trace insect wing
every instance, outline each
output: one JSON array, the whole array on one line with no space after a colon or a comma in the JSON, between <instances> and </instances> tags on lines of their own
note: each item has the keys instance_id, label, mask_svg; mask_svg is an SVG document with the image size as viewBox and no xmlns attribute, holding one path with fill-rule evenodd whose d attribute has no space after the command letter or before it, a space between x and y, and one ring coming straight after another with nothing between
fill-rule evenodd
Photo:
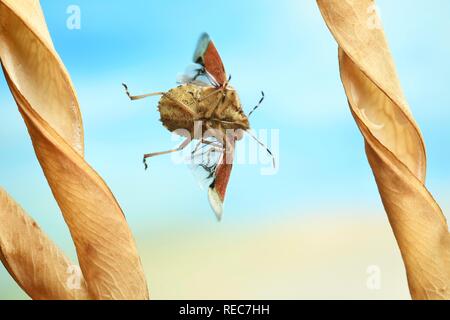
<instances>
[{"instance_id":1,"label":"insect wing","mask_svg":"<svg viewBox=\"0 0 450 320\"><path fill-rule=\"evenodd\" d=\"M195 148L191 154L191 158L189 162L191 170L200 186L202 190L207 190L213 181L215 174L215 170L222 154L222 149L220 144L212 144L199 143Z\"/></svg>"},{"instance_id":2,"label":"insect wing","mask_svg":"<svg viewBox=\"0 0 450 320\"><path fill-rule=\"evenodd\" d=\"M177 78L177 83L180 84L193 84L199 86L211 86L212 84L210 80L205 73L204 68L204 67L198 64L191 64L186 68L185 72L178 75Z\"/></svg>"},{"instance_id":3,"label":"insect wing","mask_svg":"<svg viewBox=\"0 0 450 320\"><path fill-rule=\"evenodd\" d=\"M197 47L195 51L193 61L201 65L205 68L206 72L210 74L214 79L218 85L222 86L226 82L227 78L224 66L219 54L213 42L207 33L203 33L200 38L198 42Z\"/></svg>"},{"instance_id":4,"label":"insect wing","mask_svg":"<svg viewBox=\"0 0 450 320\"><path fill-rule=\"evenodd\" d=\"M215 169L214 179L209 187L208 191L208 195L211 206L216 214L219 221L220 221L223 215L223 205L233 165L234 149L234 142L231 142L225 153L223 152L219 161Z\"/></svg>"},{"instance_id":5,"label":"insect wing","mask_svg":"<svg viewBox=\"0 0 450 320\"><path fill-rule=\"evenodd\" d=\"M220 221L223 215L223 205L228 184L231 173L232 167L234 148L226 152L225 154L223 145L215 139L206 140L206 143L199 143L192 153L191 160L191 169L202 190L208 190L208 196L210 204L218 220Z\"/></svg>"}]
</instances>

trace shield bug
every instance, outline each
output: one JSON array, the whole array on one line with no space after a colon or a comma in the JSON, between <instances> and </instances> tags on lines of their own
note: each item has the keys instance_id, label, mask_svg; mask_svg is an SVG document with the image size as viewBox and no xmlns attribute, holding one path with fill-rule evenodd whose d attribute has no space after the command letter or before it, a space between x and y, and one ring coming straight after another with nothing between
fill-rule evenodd
<instances>
[{"instance_id":1,"label":"shield bug","mask_svg":"<svg viewBox=\"0 0 450 320\"><path fill-rule=\"evenodd\" d=\"M182 76L180 85L166 92L157 92L135 96L130 94L128 87L123 83L126 93L131 100L137 100L153 96L161 96L158 106L162 124L170 131L186 137L178 148L160 152L149 153L144 155L144 165L147 170L147 159L157 156L181 151L189 145L192 140L198 140L197 144L191 154L194 161L203 172L207 175L205 179L208 184L208 195L211 206L219 221L223 213L223 205L232 169L235 146L236 142L242 139L244 133L247 133L261 145L265 148L272 158L275 166L275 160L269 149L250 132L249 116L260 106L264 99L264 95L262 91L262 98L247 116L243 110L236 90L229 84L231 77L227 77L222 60L214 44L207 33L203 33L199 40L193 58L196 67L191 73Z\"/></svg>"}]
</instances>

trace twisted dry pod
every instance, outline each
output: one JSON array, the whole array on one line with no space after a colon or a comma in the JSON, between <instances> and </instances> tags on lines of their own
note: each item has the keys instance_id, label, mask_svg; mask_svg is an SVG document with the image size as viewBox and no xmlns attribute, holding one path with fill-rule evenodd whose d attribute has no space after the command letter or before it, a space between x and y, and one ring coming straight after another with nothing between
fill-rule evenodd
<instances>
[{"instance_id":1,"label":"twisted dry pod","mask_svg":"<svg viewBox=\"0 0 450 320\"><path fill-rule=\"evenodd\" d=\"M374 2L370 0L317 0L318 4L324 19L339 46L340 73L352 114L364 138L367 156L375 177L383 203L396 238L405 264L410 291L413 299L450 299L450 239L447 222L438 205L425 186L426 166L426 156L424 142L422 136L403 95L396 71Z\"/></svg>"},{"instance_id":2,"label":"twisted dry pod","mask_svg":"<svg viewBox=\"0 0 450 320\"><path fill-rule=\"evenodd\" d=\"M4 191L0 191L0 258L14 278L29 296L34 299L148 299L146 281L132 235L119 205L106 184L83 158L83 130L77 98L69 76L54 48L38 0L0 0L0 57L6 79L29 132L36 155L72 235L83 277L79 288L74 289L67 286L67 269L70 264L63 254Z\"/></svg>"}]
</instances>

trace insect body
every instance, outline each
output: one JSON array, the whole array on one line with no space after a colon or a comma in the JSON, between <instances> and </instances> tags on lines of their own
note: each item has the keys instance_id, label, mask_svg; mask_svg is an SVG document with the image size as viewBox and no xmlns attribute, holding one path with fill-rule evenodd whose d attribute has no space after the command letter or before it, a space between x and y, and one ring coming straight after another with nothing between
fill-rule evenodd
<instances>
[{"instance_id":1,"label":"insect body","mask_svg":"<svg viewBox=\"0 0 450 320\"><path fill-rule=\"evenodd\" d=\"M161 96L158 106L162 124L169 130L187 138L178 148L161 152L144 154L144 164L147 169L146 159L153 157L180 151L189 145L192 140L199 140L192 154L193 159L201 156L199 167L207 173L209 201L219 221L223 213L223 204L228 183L232 169L235 143L242 139L244 131L249 133L250 126L248 116L243 112L239 98L235 89L229 85L230 78L227 78L222 61L214 45L206 33L200 37L194 56L194 62L199 65L192 76L185 77L182 84L166 92L159 92L135 96L130 94L126 85L124 84L127 94L132 101L152 96ZM249 115L260 105L264 97L264 93L262 99ZM266 148L270 155L273 154ZM252 138L257 139L251 134ZM264 145L257 140L259 144Z\"/></svg>"},{"instance_id":2,"label":"insect body","mask_svg":"<svg viewBox=\"0 0 450 320\"><path fill-rule=\"evenodd\" d=\"M170 131L173 132L179 129L185 129L190 133L190 137L195 137L195 123L202 123L202 133L211 128L218 130L225 136L226 130L246 130L250 129L249 122L247 117L242 110L239 98L235 90L229 86L222 91L213 86L199 86L191 84L184 84L168 91L160 99L158 107L163 125Z\"/></svg>"}]
</instances>

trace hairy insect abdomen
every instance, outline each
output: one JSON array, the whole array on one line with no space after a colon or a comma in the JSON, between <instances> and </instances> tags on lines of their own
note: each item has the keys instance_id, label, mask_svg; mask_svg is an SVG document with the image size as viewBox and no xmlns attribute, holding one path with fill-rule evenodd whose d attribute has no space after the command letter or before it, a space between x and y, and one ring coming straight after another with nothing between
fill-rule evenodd
<instances>
[{"instance_id":1,"label":"hairy insect abdomen","mask_svg":"<svg viewBox=\"0 0 450 320\"><path fill-rule=\"evenodd\" d=\"M171 132L181 129L186 130L192 138L197 138L199 132L195 132L194 127L200 123L202 127L201 133L211 128L220 130L224 132L228 129L240 129L247 130L249 127L248 119L242 111L238 96L234 90L225 89L225 96L222 91L214 87L203 87L187 84L171 89L160 99L158 107L163 125ZM176 133L186 135L179 131Z\"/></svg>"},{"instance_id":2,"label":"hairy insect abdomen","mask_svg":"<svg viewBox=\"0 0 450 320\"><path fill-rule=\"evenodd\" d=\"M183 85L170 90L160 99L158 107L161 117L161 121L168 130L172 132L176 130L183 129L187 130L193 136L194 123L197 112L196 104L197 104L196 100L193 94L195 94L196 88L190 85Z\"/></svg>"}]
</instances>

